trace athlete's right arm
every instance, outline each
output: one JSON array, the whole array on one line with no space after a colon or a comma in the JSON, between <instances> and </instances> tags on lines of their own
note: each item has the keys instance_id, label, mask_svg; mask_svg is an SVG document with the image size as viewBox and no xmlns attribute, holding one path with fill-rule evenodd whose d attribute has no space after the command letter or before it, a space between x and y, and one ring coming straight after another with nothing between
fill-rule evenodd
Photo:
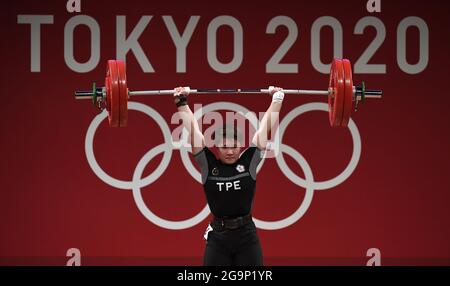
<instances>
[{"instance_id":1,"label":"athlete's right arm","mask_svg":"<svg viewBox=\"0 0 450 286\"><path fill-rule=\"evenodd\" d=\"M178 113L182 121L183 126L188 132L188 140L192 147L192 152L194 155L201 151L205 146L204 137L199 128L198 123L193 114L187 103L187 98L190 90L189 87L178 87L174 89L174 100L178 110Z\"/></svg>"}]
</instances>

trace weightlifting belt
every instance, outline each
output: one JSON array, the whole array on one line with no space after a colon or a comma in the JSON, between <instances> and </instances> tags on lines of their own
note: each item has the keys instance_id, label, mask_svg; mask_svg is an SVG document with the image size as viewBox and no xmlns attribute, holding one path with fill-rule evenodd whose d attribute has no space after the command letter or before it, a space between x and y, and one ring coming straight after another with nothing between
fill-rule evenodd
<instances>
[{"instance_id":1,"label":"weightlifting belt","mask_svg":"<svg viewBox=\"0 0 450 286\"><path fill-rule=\"evenodd\" d=\"M224 218L214 217L213 221L212 222L212 226L214 229L221 230L227 229L231 230L239 228L247 224L252 221L252 217L250 213L248 215L231 218Z\"/></svg>"}]
</instances>

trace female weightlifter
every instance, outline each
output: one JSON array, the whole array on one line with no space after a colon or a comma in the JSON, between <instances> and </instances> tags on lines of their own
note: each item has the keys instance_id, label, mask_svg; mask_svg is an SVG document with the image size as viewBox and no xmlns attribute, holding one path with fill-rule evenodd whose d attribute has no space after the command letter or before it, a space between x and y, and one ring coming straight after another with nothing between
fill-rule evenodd
<instances>
[{"instance_id":1,"label":"female weightlifter","mask_svg":"<svg viewBox=\"0 0 450 286\"><path fill-rule=\"evenodd\" d=\"M284 96L283 89L276 87L269 87L269 91L272 96L272 101L260 123L260 127L256 132L249 147L241 153L243 144L242 135L238 129L231 125L225 125L214 132L214 141L218 151L218 159L214 154L205 144L204 136L200 131L197 121L187 103L189 87L175 87L174 100L183 123L189 134L188 140L192 147L192 152L196 161L200 167L203 186L207 201L214 218L210 223L205 235L207 240L203 262L204 266L263 266L263 259L261 246L251 214L253 200L255 192L257 167L262 158L262 154L266 148L269 135L281 108Z\"/></svg>"}]
</instances>

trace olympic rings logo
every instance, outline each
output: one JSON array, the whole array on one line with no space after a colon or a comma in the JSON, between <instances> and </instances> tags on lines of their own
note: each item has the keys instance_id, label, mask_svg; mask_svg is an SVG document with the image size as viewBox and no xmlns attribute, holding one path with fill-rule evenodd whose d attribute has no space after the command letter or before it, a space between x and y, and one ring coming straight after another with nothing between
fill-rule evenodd
<instances>
[{"instance_id":1,"label":"olympic rings logo","mask_svg":"<svg viewBox=\"0 0 450 286\"><path fill-rule=\"evenodd\" d=\"M123 181L110 176L102 169L96 160L93 148L93 142L96 130L100 124L107 116L107 112L103 111L93 119L87 131L85 142L85 151L89 165L97 176L103 181L109 185L120 189L131 190L135 202L140 212L151 222L163 228L174 230L186 229L194 226L203 221L211 212L207 204L198 214L188 219L179 221L173 221L162 218L151 211L142 198L141 188L149 185L156 181L168 167L174 149L179 149L183 165L189 173L197 182L201 183L201 175L193 165L188 154L189 150L181 141L186 139L186 130L182 131L184 136L177 142L173 142L169 127L161 115L151 107L137 102L129 102L128 109L142 112L156 121L163 133L164 142L148 151L140 160L135 169L131 181ZM348 125L353 141L353 151L350 161L345 169L338 175L332 179L318 182L314 181L313 173L307 161L298 151L282 142L285 130L296 117L304 113L312 111L323 111L328 112L328 105L323 103L309 103L297 107L288 113L281 122L275 134L275 139L279 137L280 145L279 149L280 153L276 158L276 162L283 173L291 182L307 190L299 208L286 218L276 221L264 221L254 217L255 224L259 228L267 230L275 230L285 228L297 222L306 212L311 204L314 192L332 188L344 182L354 171L359 161L361 153L361 138L356 125L351 118ZM243 114L256 130L258 122L255 114L239 104L227 102L216 102L205 106L194 113L196 119L201 118L205 113L217 110L229 110ZM150 174L142 179L143 171L148 163L161 152L164 156L157 168ZM285 162L284 153L292 157L302 168L305 178L301 178L293 172ZM265 162L262 160L256 171L259 172Z\"/></svg>"}]
</instances>

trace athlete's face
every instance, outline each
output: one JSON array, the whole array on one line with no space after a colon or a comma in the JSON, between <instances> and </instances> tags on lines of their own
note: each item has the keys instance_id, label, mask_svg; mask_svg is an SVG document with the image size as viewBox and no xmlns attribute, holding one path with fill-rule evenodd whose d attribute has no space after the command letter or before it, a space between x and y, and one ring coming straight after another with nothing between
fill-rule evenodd
<instances>
[{"instance_id":1,"label":"athlete's face","mask_svg":"<svg viewBox=\"0 0 450 286\"><path fill-rule=\"evenodd\" d=\"M234 164L239 158L241 148L241 144L237 140L231 139L225 139L217 146L219 151L219 158L222 163L227 164Z\"/></svg>"}]
</instances>

